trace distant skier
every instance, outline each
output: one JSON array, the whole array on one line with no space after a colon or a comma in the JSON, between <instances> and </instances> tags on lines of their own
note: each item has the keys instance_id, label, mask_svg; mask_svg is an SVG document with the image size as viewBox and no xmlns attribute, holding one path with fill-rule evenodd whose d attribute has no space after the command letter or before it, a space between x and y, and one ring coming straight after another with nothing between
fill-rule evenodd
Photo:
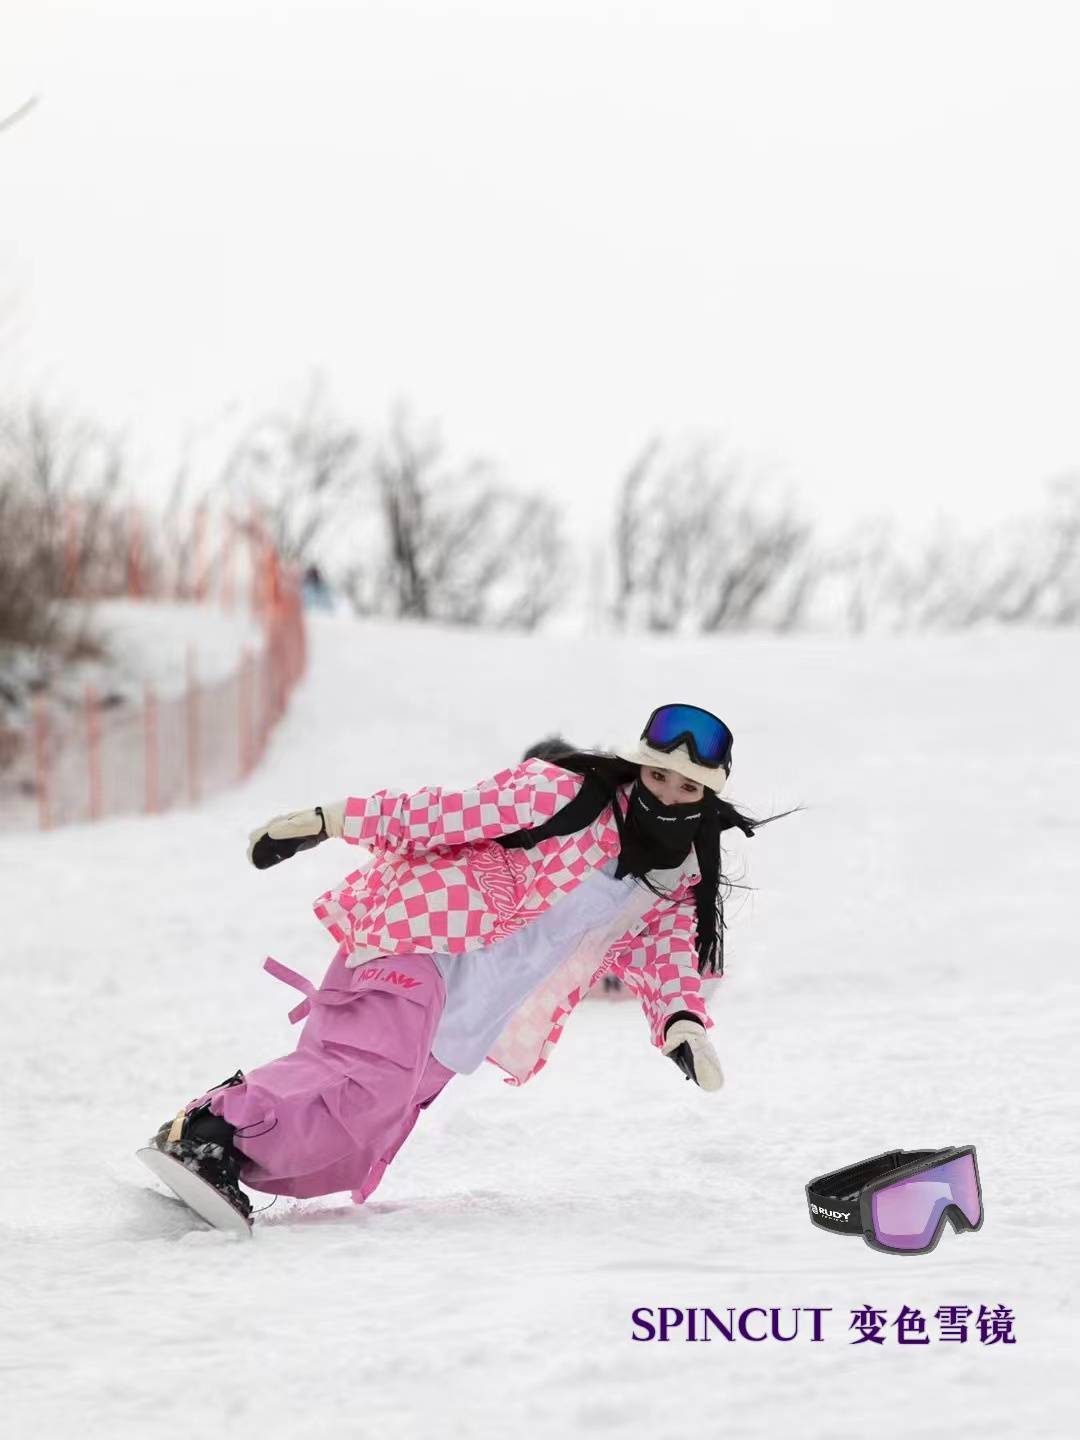
<instances>
[{"instance_id":1,"label":"distant skier","mask_svg":"<svg viewBox=\"0 0 1080 1440\"><path fill-rule=\"evenodd\" d=\"M329 611L333 610L333 595L317 564L309 564L305 570L302 579L302 597L305 608Z\"/></svg>"},{"instance_id":2,"label":"distant skier","mask_svg":"<svg viewBox=\"0 0 1080 1440\"><path fill-rule=\"evenodd\" d=\"M735 826L749 837L760 824L718 797L732 768L733 735L720 719L699 707L671 704L654 709L638 742L613 753L573 750L555 736L522 762L463 792L432 787L411 794L387 790L277 817L252 833L248 859L263 870L335 836L374 851L374 861L319 898L313 909L339 946L320 989L271 959L265 968L307 995L290 1018L308 1016L294 1052L231 1078L190 1102L148 1142L214 1186L245 1216L252 1207L239 1182L256 1191L305 1198L349 1190L358 1204L371 1195L419 1116L456 1073L472 1073L486 1057L507 1072L507 1083L522 1085L545 1066L568 1015L592 987L614 975L641 1001L653 1044L704 1090L718 1090L723 1082L699 975L723 972L721 833Z\"/></svg>"}]
</instances>

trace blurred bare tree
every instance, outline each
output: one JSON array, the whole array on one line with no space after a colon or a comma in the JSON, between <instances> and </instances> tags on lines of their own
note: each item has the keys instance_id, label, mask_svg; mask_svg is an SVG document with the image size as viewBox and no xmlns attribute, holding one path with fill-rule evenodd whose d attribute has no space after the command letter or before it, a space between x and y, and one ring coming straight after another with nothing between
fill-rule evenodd
<instances>
[{"instance_id":1,"label":"blurred bare tree","mask_svg":"<svg viewBox=\"0 0 1080 1440\"><path fill-rule=\"evenodd\" d=\"M886 519L860 523L824 562L833 604L821 614L826 623L839 623L856 634L871 630L958 630L985 623L1063 625L1080 622L1080 475L1066 475L1048 484L1043 509L982 535L971 535L942 520L925 539L902 541Z\"/></svg>"},{"instance_id":2,"label":"blurred bare tree","mask_svg":"<svg viewBox=\"0 0 1080 1440\"><path fill-rule=\"evenodd\" d=\"M996 618L1009 621L1038 621L1055 625L1076 624L1080 619L1080 472L1061 475L1048 483L1045 507L1036 520L1017 531L1014 559L1008 573L998 577L995 587Z\"/></svg>"},{"instance_id":3,"label":"blurred bare tree","mask_svg":"<svg viewBox=\"0 0 1080 1440\"><path fill-rule=\"evenodd\" d=\"M359 431L335 414L319 381L312 384L298 414L276 413L256 423L239 441L225 463L224 486L241 513L256 507L283 561L301 564L310 562L328 529L341 523L342 512L349 510L365 488L364 447Z\"/></svg>"},{"instance_id":4,"label":"blurred bare tree","mask_svg":"<svg viewBox=\"0 0 1080 1440\"><path fill-rule=\"evenodd\" d=\"M120 577L119 589L127 579L128 549L126 533L118 538L114 512L115 498L123 478L124 458L119 444L87 424L69 421L37 404L19 413L0 415L0 642L48 649L88 642L85 628L72 632L73 613L63 625L58 601L72 597L77 587L83 592L108 593Z\"/></svg>"},{"instance_id":5,"label":"blurred bare tree","mask_svg":"<svg viewBox=\"0 0 1080 1440\"><path fill-rule=\"evenodd\" d=\"M240 515L255 508L285 561L313 566L344 594L358 614L427 619L494 627L533 628L556 603L563 563L554 506L503 485L483 462L451 463L435 426L418 424L400 407L383 434L364 439L360 430L337 414L316 381L299 413L272 415L254 425L233 448L224 466L223 487Z\"/></svg>"},{"instance_id":6,"label":"blurred bare tree","mask_svg":"<svg viewBox=\"0 0 1080 1440\"><path fill-rule=\"evenodd\" d=\"M357 612L505 628L534 628L556 605L563 574L563 560L556 509L541 497L524 495L501 484L487 464L477 461L455 465L446 458L443 442L435 426L420 426L399 409L385 437L373 449L371 468L379 533L374 551L365 546L358 559L345 569L344 588Z\"/></svg>"},{"instance_id":7,"label":"blurred bare tree","mask_svg":"<svg viewBox=\"0 0 1080 1440\"><path fill-rule=\"evenodd\" d=\"M656 438L643 449L626 474L619 497L615 525L616 588L613 607L616 623L663 631L684 630L702 632L750 628L788 630L800 624L820 576L811 545L811 526L797 514L789 498L774 495L763 479L752 477L739 459L700 445L679 453L668 450Z\"/></svg>"}]
</instances>

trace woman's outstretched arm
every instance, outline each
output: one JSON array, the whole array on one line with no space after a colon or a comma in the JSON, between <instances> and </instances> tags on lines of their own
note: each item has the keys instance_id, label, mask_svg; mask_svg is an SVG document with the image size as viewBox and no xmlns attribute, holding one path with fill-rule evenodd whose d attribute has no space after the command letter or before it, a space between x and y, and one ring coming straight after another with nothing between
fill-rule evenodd
<instances>
[{"instance_id":1,"label":"woman's outstretched arm","mask_svg":"<svg viewBox=\"0 0 1080 1440\"><path fill-rule=\"evenodd\" d=\"M347 841L377 850L424 849L465 844L497 838L544 822L576 795L583 777L535 759L503 771L464 790L429 787L412 793L383 789L368 797L350 797L344 804L341 834Z\"/></svg>"},{"instance_id":2,"label":"woman's outstretched arm","mask_svg":"<svg viewBox=\"0 0 1080 1440\"><path fill-rule=\"evenodd\" d=\"M706 1033L714 1024L707 1012L694 940L695 917L680 910L665 914L640 936L620 977L641 1002L653 1043L674 1061L683 1073L705 1091L721 1089L724 1079L720 1061Z\"/></svg>"},{"instance_id":3,"label":"woman's outstretched arm","mask_svg":"<svg viewBox=\"0 0 1080 1440\"><path fill-rule=\"evenodd\" d=\"M697 966L698 957L694 941L696 919L691 906L685 906L665 913L638 937L631 950L625 968L618 972L621 979L641 1003L654 1045L663 1048L667 1022L685 1011L707 1029L714 1024L708 1014L702 982Z\"/></svg>"},{"instance_id":4,"label":"woman's outstretched arm","mask_svg":"<svg viewBox=\"0 0 1080 1440\"><path fill-rule=\"evenodd\" d=\"M248 858L261 869L334 836L379 851L421 850L486 841L543 823L577 794L583 778L539 759L530 759L464 790L429 787L412 793L387 789L279 817L252 832Z\"/></svg>"}]
</instances>

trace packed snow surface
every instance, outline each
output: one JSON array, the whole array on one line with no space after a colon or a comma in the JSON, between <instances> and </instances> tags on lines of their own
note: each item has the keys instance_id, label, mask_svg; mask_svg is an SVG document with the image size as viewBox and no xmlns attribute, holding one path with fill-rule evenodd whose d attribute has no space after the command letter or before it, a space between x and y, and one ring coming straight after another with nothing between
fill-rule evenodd
<instances>
[{"instance_id":1,"label":"packed snow surface","mask_svg":"<svg viewBox=\"0 0 1080 1440\"><path fill-rule=\"evenodd\" d=\"M301 1437L620 1436L1061 1436L1072 1433L1078 1262L1075 919L1080 833L1080 673L1073 634L1007 632L913 638L528 639L321 618L313 624L311 667L255 776L197 811L0 837L4 1066L0 1355L6 1435ZM672 699L705 702L728 718L737 736L730 797L754 815L805 808L726 848L728 871L749 884L730 903L729 973L710 1000L727 1088L705 1095L652 1048L636 1002L579 1006L544 1073L516 1090L491 1066L455 1080L422 1119L375 1197L358 1209L345 1196L276 1205L258 1217L252 1244L205 1231L154 1188L132 1151L189 1097L293 1046L286 1013L297 997L259 971L267 953L318 978L333 949L309 903L359 859L335 841L264 874L244 861L248 829L276 813L378 788L467 783L500 769L553 729L589 746L633 738L653 704ZM802 1188L811 1176L887 1148L977 1144L987 1207L980 1234L945 1234L932 1255L901 1259L810 1227ZM635 1343L632 1310L659 1307L832 1307L823 1342ZM852 1344L852 1309L1009 1306L1017 1343L900 1345Z\"/></svg>"}]
</instances>

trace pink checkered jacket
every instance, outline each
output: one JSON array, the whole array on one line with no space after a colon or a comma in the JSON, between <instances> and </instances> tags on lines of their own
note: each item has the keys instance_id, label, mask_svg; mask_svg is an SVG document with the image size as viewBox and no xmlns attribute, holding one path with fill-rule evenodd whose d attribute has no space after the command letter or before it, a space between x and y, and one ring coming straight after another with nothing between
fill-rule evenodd
<instances>
[{"instance_id":1,"label":"pink checkered jacket","mask_svg":"<svg viewBox=\"0 0 1080 1440\"><path fill-rule=\"evenodd\" d=\"M494 838L543 823L577 794L583 778L535 757L461 792L432 787L412 794L386 790L346 801L343 838L372 850L375 859L316 900L314 912L355 963L391 954L471 951L504 937L545 911L558 895L568 892L620 850L613 810L608 805L591 825L574 834L550 838L529 849L503 849ZM700 876L690 864L670 897L661 899L610 946L598 967L585 946L571 955L520 1007L487 1058L507 1071L507 1083L521 1085L543 1068L568 1015L603 974L615 974L641 1002L654 1045L662 1046L665 1020L678 1010L690 1011L711 1028L697 966L693 888Z\"/></svg>"}]
</instances>

